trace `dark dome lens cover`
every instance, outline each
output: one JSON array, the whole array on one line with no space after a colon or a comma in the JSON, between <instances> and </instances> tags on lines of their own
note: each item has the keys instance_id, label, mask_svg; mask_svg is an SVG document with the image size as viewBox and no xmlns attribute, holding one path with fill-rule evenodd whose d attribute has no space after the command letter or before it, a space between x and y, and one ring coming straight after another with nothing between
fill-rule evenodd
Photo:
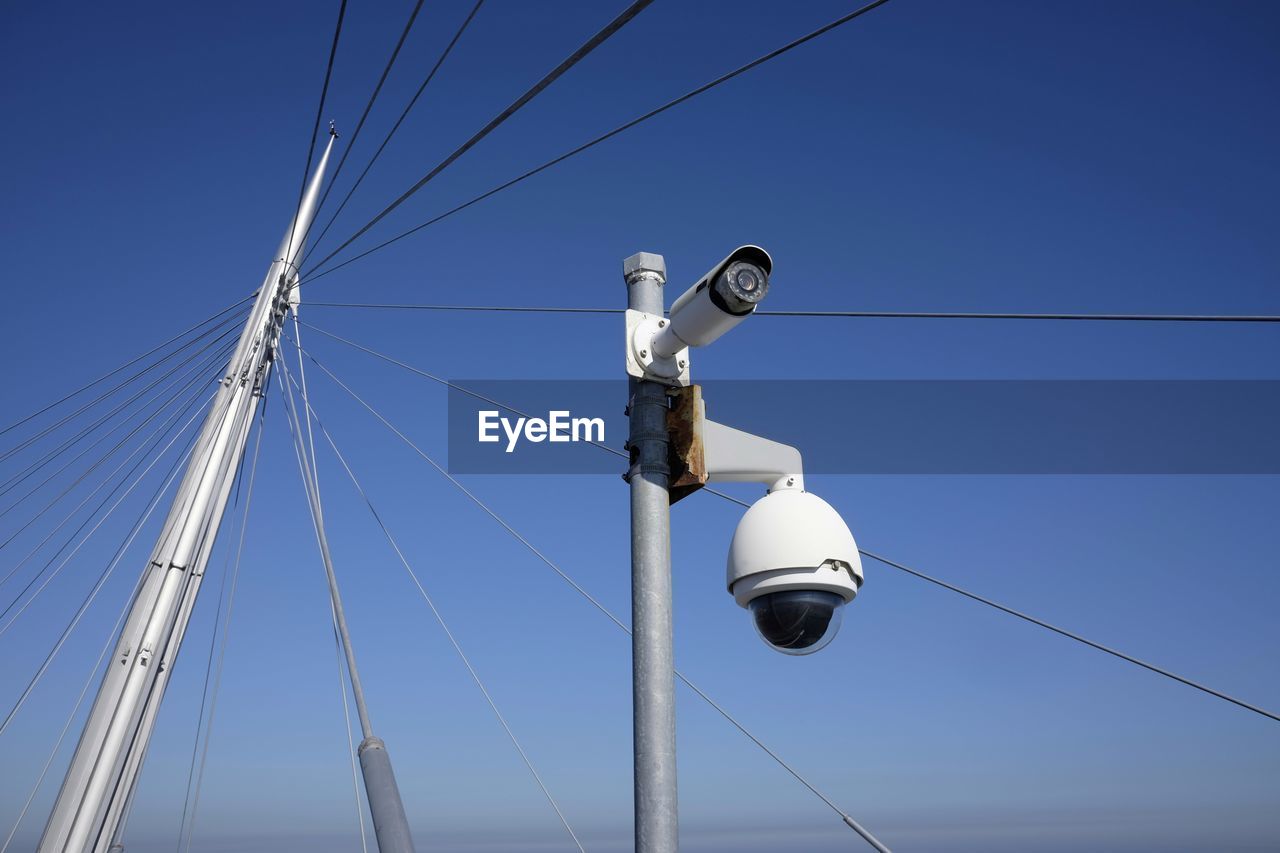
<instances>
[{"instance_id":1,"label":"dark dome lens cover","mask_svg":"<svg viewBox=\"0 0 1280 853\"><path fill-rule=\"evenodd\" d=\"M827 591L809 590L789 590L762 595L749 603L757 631L770 646L783 653L800 655L812 653L826 646L838 631L844 600L839 594Z\"/></svg>"}]
</instances>

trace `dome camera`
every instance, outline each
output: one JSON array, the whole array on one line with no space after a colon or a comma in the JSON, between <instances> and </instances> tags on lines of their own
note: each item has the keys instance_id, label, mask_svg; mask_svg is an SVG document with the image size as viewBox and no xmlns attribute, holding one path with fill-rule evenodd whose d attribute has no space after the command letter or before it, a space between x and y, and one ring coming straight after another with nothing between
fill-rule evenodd
<instances>
[{"instance_id":1,"label":"dome camera","mask_svg":"<svg viewBox=\"0 0 1280 853\"><path fill-rule=\"evenodd\" d=\"M820 497L798 489L779 489L764 496L749 509L739 523L730 546L727 567L727 587L739 605L750 610L758 633L771 648L788 655L812 654L829 644L839 629L843 607L856 596L864 577L856 542L841 516Z\"/></svg>"}]
</instances>

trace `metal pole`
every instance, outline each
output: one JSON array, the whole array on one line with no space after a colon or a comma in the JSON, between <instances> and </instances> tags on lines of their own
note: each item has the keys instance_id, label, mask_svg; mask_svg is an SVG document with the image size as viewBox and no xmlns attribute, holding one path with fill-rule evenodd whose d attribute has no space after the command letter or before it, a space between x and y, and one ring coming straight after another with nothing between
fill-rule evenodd
<instances>
[{"instance_id":1,"label":"metal pole","mask_svg":"<svg viewBox=\"0 0 1280 853\"><path fill-rule=\"evenodd\" d=\"M629 408L631 465L628 475L631 495L634 799L635 821L635 850L639 853L675 853L678 849L678 830L671 566L670 561L670 510L666 387L659 383L631 379ZM629 308L660 316L664 310L665 262L660 255L640 252L623 262Z\"/></svg>"},{"instance_id":2,"label":"metal pole","mask_svg":"<svg viewBox=\"0 0 1280 853\"><path fill-rule=\"evenodd\" d=\"M302 203L267 274L179 486L159 539L144 569L144 579L116 645L115 664L107 670L45 828L38 850L62 853L103 853L119 842L116 833L135 787L170 671L175 662L227 502L230 485L244 451L250 425L269 376L280 328L297 275L291 245L300 249L317 207L319 191L333 144L331 139L310 181Z\"/></svg>"}]
</instances>

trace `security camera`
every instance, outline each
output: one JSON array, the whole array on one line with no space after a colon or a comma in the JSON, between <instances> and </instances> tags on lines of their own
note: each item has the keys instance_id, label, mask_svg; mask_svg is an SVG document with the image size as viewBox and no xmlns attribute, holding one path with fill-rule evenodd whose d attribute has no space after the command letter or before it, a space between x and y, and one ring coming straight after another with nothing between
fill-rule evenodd
<instances>
[{"instance_id":1,"label":"security camera","mask_svg":"<svg viewBox=\"0 0 1280 853\"><path fill-rule=\"evenodd\" d=\"M671 358L685 348L704 346L716 340L751 314L768 292L772 261L768 253L759 246L745 245L736 249L710 270L672 304L667 321L652 339L653 353L659 358Z\"/></svg>"},{"instance_id":2,"label":"security camera","mask_svg":"<svg viewBox=\"0 0 1280 853\"><path fill-rule=\"evenodd\" d=\"M830 505L815 495L793 487L772 491L752 505L741 520L731 542L727 563L727 586L738 605L750 610L758 633L771 648L788 655L807 655L829 645L839 628L844 605L853 600L864 580L858 548L848 526Z\"/></svg>"}]
</instances>

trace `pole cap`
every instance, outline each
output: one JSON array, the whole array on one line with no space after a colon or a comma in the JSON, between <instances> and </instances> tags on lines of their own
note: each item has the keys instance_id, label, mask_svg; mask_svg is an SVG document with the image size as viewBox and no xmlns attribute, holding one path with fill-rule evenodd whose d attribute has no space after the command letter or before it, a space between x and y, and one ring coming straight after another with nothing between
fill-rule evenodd
<instances>
[{"instance_id":1,"label":"pole cap","mask_svg":"<svg viewBox=\"0 0 1280 853\"><path fill-rule=\"evenodd\" d=\"M623 266L624 278L628 284L642 278L654 278L661 284L665 284L667 276L665 261L662 255L646 252L639 252L623 260Z\"/></svg>"}]
</instances>

